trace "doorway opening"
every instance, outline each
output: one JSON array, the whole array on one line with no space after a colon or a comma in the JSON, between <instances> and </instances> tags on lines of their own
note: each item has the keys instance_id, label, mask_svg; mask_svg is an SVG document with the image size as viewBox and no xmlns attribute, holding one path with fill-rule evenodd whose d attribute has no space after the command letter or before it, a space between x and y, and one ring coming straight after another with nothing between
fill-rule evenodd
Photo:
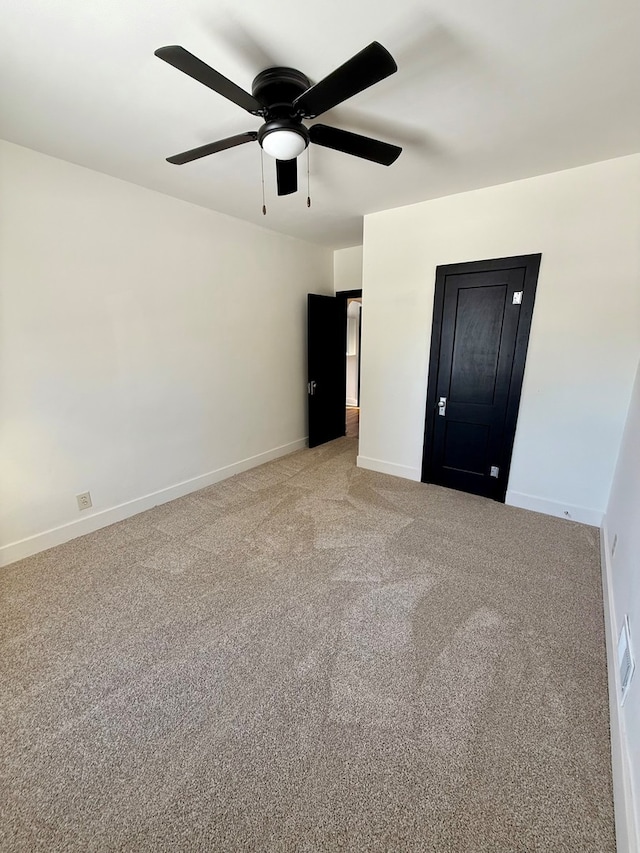
<instances>
[{"instance_id":1,"label":"doorway opening","mask_svg":"<svg viewBox=\"0 0 640 853\"><path fill-rule=\"evenodd\" d=\"M346 352L346 415L345 420L347 437L359 437L359 416L360 410L359 406L360 390L360 350L362 297L349 297L347 301L346 324L346 339L347 343Z\"/></svg>"},{"instance_id":2,"label":"doorway opening","mask_svg":"<svg viewBox=\"0 0 640 853\"><path fill-rule=\"evenodd\" d=\"M363 292L359 290L337 292L334 296L307 294L307 313L308 425L309 447L314 447L342 436L359 435L361 302ZM349 383L346 377L349 369Z\"/></svg>"}]
</instances>

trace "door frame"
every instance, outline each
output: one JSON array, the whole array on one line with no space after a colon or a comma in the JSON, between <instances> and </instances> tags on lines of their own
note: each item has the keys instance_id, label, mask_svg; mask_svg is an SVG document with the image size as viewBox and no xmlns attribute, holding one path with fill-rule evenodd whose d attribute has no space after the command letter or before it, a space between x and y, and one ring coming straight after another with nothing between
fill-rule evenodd
<instances>
[{"instance_id":1,"label":"door frame","mask_svg":"<svg viewBox=\"0 0 640 853\"><path fill-rule=\"evenodd\" d=\"M356 290L340 291L335 293L336 298L342 299L344 304L344 317L345 329L347 322L347 316L348 300L354 298L358 298L362 299L362 289L354 289ZM359 326L358 345L358 408L360 404L360 387L361 365L361 339L362 317L362 308L360 314ZM344 372L346 378L347 362L346 349L345 351L344 358ZM346 397L345 399L345 410L346 408Z\"/></svg>"},{"instance_id":2,"label":"door frame","mask_svg":"<svg viewBox=\"0 0 640 853\"><path fill-rule=\"evenodd\" d=\"M505 475L497 497L500 502L505 502L519 408L539 270L542 254L534 254L436 266L436 273L431 342L430 349L421 483L433 483L433 444L437 399L437 381L438 377L446 278L450 275L488 272L521 268L525 270L523 299L520 310L505 420L502 465Z\"/></svg>"}]
</instances>

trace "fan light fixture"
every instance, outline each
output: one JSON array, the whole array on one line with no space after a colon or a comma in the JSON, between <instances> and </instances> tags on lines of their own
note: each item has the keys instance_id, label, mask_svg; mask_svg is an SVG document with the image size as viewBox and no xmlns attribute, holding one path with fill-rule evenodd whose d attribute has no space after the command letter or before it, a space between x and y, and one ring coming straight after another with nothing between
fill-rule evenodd
<instances>
[{"instance_id":1,"label":"fan light fixture","mask_svg":"<svg viewBox=\"0 0 640 853\"><path fill-rule=\"evenodd\" d=\"M307 146L307 139L300 133L295 130L287 129L274 129L262 138L261 143L263 150L274 159L283 161L295 159L304 151Z\"/></svg>"}]
</instances>

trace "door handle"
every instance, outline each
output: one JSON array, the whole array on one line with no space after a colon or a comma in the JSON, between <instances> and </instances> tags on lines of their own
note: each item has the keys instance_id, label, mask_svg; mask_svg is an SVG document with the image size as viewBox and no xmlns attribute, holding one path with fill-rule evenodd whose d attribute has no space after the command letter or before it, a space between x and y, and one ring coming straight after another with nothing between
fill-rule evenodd
<instances>
[{"instance_id":1,"label":"door handle","mask_svg":"<svg viewBox=\"0 0 640 853\"><path fill-rule=\"evenodd\" d=\"M308 384L308 393L311 397L315 394L316 386L316 382L311 380Z\"/></svg>"},{"instance_id":2,"label":"door handle","mask_svg":"<svg viewBox=\"0 0 640 853\"><path fill-rule=\"evenodd\" d=\"M437 402L438 414L439 416L444 417L446 413L446 409L447 399L446 397L440 397L438 403Z\"/></svg>"}]
</instances>

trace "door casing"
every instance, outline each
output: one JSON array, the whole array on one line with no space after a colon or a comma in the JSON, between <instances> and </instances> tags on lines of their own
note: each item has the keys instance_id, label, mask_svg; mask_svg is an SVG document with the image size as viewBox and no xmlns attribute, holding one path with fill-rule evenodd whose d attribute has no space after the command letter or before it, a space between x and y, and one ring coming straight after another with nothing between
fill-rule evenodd
<instances>
[{"instance_id":1,"label":"door casing","mask_svg":"<svg viewBox=\"0 0 640 853\"><path fill-rule=\"evenodd\" d=\"M356 289L358 290L340 291L336 292L336 297L344 301L345 327L347 323L347 311L349 299L362 299L362 289ZM360 312L358 339L359 343L358 348L358 385L357 394L359 407L360 401L361 360L362 323L362 309ZM347 367L346 356L345 352L345 376Z\"/></svg>"}]
</instances>

